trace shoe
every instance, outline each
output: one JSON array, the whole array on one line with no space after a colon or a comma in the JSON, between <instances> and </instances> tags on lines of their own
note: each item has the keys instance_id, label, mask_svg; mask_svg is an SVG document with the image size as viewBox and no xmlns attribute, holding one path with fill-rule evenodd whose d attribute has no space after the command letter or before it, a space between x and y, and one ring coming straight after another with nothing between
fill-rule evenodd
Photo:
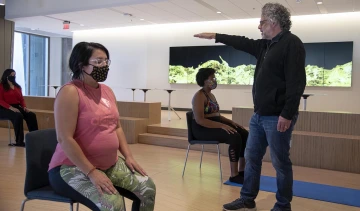
<instances>
[{"instance_id":1,"label":"shoe","mask_svg":"<svg viewBox=\"0 0 360 211\"><path fill-rule=\"evenodd\" d=\"M223 211L257 211L255 202L248 202L241 198L240 198L230 203L226 204L223 205Z\"/></svg>"},{"instance_id":2,"label":"shoe","mask_svg":"<svg viewBox=\"0 0 360 211\"><path fill-rule=\"evenodd\" d=\"M244 176L240 175L239 173L238 175L234 177L230 177L229 180L229 181L234 183L243 184L244 182Z\"/></svg>"},{"instance_id":3,"label":"shoe","mask_svg":"<svg viewBox=\"0 0 360 211\"><path fill-rule=\"evenodd\" d=\"M24 142L22 143L16 143L12 145L14 146L21 147L25 147L25 143Z\"/></svg>"}]
</instances>

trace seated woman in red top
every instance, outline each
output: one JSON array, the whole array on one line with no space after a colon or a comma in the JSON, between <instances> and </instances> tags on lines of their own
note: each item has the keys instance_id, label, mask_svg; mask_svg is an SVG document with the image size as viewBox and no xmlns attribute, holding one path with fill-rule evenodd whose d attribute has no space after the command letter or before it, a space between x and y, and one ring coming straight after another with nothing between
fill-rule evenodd
<instances>
[{"instance_id":1,"label":"seated woman in red top","mask_svg":"<svg viewBox=\"0 0 360 211\"><path fill-rule=\"evenodd\" d=\"M0 118L4 119L8 119L12 122L14 129L16 138L15 141L16 142L15 146L25 146L24 140L23 121L24 120L26 121L29 131L33 131L38 130L38 127L36 115L27 108L23 97L22 92L20 85L16 83L16 72L12 69L6 69L3 74L1 78L0 91Z\"/></svg>"},{"instance_id":2,"label":"seated woman in red top","mask_svg":"<svg viewBox=\"0 0 360 211\"><path fill-rule=\"evenodd\" d=\"M196 75L197 84L203 88L196 92L193 98L192 102L194 118L192 124L192 129L194 137L199 140L214 140L223 143L229 144L228 152L230 161L231 173L229 180L236 183L242 184L244 180L244 172L245 164L244 153L248 135L248 131L233 121L222 116L219 111L219 105L215 97L212 92L217 86L217 82L215 76L215 70L211 68L201 68Z\"/></svg>"}]
</instances>

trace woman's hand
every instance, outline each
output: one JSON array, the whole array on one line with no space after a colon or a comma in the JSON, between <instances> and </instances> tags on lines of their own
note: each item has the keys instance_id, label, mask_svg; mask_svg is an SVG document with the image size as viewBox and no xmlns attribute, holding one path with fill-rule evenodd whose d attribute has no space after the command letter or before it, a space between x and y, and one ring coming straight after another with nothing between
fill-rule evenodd
<instances>
[{"instance_id":1,"label":"woman's hand","mask_svg":"<svg viewBox=\"0 0 360 211\"><path fill-rule=\"evenodd\" d=\"M147 176L147 174L137 162L131 157L125 159L125 163L128 167L133 173L136 171L142 175L143 176Z\"/></svg>"},{"instance_id":2,"label":"woman's hand","mask_svg":"<svg viewBox=\"0 0 360 211\"><path fill-rule=\"evenodd\" d=\"M20 113L20 111L18 109L11 106L9 109L14 112L16 112Z\"/></svg>"},{"instance_id":3,"label":"woman's hand","mask_svg":"<svg viewBox=\"0 0 360 211\"><path fill-rule=\"evenodd\" d=\"M232 134L237 133L236 129L235 129L232 127L225 124L224 123L221 127L221 129L225 130L228 134Z\"/></svg>"},{"instance_id":4,"label":"woman's hand","mask_svg":"<svg viewBox=\"0 0 360 211\"><path fill-rule=\"evenodd\" d=\"M25 112L29 113L31 111L29 109L25 107L24 110Z\"/></svg>"},{"instance_id":5,"label":"woman's hand","mask_svg":"<svg viewBox=\"0 0 360 211\"><path fill-rule=\"evenodd\" d=\"M88 176L93 184L101 195L105 192L108 194L116 194L118 193L110 179L102 172L98 170L93 170Z\"/></svg>"},{"instance_id":6,"label":"woman's hand","mask_svg":"<svg viewBox=\"0 0 360 211\"><path fill-rule=\"evenodd\" d=\"M230 124L234 126L236 128L240 128L244 129L244 127L231 120L230 119Z\"/></svg>"}]
</instances>

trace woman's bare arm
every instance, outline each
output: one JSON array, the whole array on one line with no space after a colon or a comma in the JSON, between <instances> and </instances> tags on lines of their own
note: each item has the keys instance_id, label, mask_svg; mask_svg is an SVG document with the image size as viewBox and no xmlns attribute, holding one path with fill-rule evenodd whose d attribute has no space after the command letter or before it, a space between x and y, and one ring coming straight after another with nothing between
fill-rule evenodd
<instances>
[{"instance_id":1,"label":"woman's bare arm","mask_svg":"<svg viewBox=\"0 0 360 211\"><path fill-rule=\"evenodd\" d=\"M58 141L66 155L85 175L94 168L94 167L86 157L77 142L73 138L77 123L78 112L79 98L77 91L75 87L71 85L67 85L60 90L55 101L54 110L55 120L55 124L57 136Z\"/></svg>"}]
</instances>

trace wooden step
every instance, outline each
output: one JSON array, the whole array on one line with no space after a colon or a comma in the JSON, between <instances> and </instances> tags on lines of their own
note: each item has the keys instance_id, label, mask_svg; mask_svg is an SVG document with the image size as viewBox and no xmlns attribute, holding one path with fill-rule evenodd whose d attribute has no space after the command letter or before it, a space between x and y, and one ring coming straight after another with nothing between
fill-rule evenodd
<instances>
[{"instance_id":1,"label":"wooden step","mask_svg":"<svg viewBox=\"0 0 360 211\"><path fill-rule=\"evenodd\" d=\"M293 165L314 168L356 173L360 174L360 154L359 156L360 148L360 136L354 136L339 134L328 134L311 132L297 131L293 131L290 153L290 157ZM271 162L270 152L269 147L262 161ZM228 152L225 146L221 146L221 154L225 156L229 153Z\"/></svg>"},{"instance_id":2,"label":"wooden step","mask_svg":"<svg viewBox=\"0 0 360 211\"><path fill-rule=\"evenodd\" d=\"M166 135L171 136L186 137L188 136L187 132L188 134L187 128L176 128L167 126L163 126L159 124L155 124L157 125L149 125L147 128L147 132L153 134Z\"/></svg>"},{"instance_id":3,"label":"wooden step","mask_svg":"<svg viewBox=\"0 0 360 211\"><path fill-rule=\"evenodd\" d=\"M299 111L299 115L294 130L297 131L313 132L320 133L338 134L347 135L360 136L360 114L355 113L339 112L303 111ZM245 127L249 126L249 122L255 111L251 108L233 107L232 112L232 120Z\"/></svg>"},{"instance_id":4,"label":"wooden step","mask_svg":"<svg viewBox=\"0 0 360 211\"><path fill-rule=\"evenodd\" d=\"M144 144L154 145L168 147L176 148L187 149L188 145L188 141L187 138L183 137L166 135L156 134L146 133L144 134L140 134L139 137L139 143ZM204 145L204 151L217 153L217 150L216 145ZM194 150L201 151L201 145L192 145L189 149Z\"/></svg>"}]
</instances>

